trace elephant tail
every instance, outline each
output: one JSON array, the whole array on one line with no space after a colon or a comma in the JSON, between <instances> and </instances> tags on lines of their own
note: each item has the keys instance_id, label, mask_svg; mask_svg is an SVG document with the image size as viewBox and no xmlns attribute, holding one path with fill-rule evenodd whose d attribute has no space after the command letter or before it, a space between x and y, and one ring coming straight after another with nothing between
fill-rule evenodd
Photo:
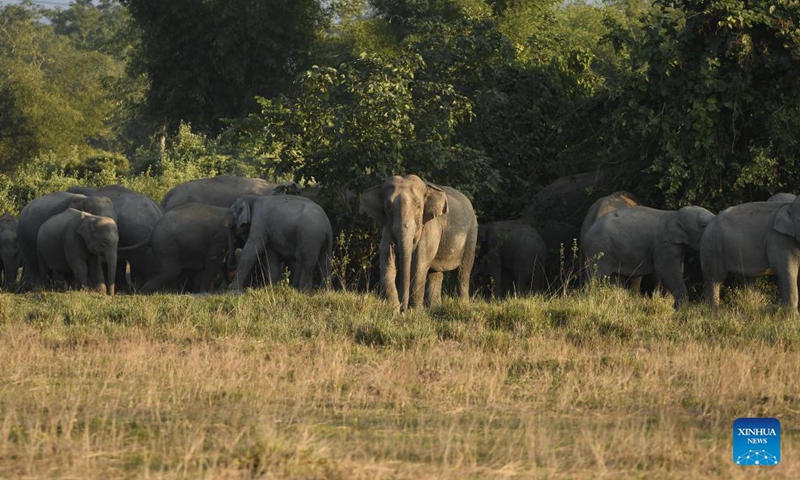
<instances>
[{"instance_id":1,"label":"elephant tail","mask_svg":"<svg viewBox=\"0 0 800 480\"><path fill-rule=\"evenodd\" d=\"M320 252L318 259L318 267L321 279L321 284L325 289L330 288L331 276L332 245L333 241L331 232L328 232Z\"/></svg>"},{"instance_id":2,"label":"elephant tail","mask_svg":"<svg viewBox=\"0 0 800 480\"><path fill-rule=\"evenodd\" d=\"M117 251L119 255L122 255L131 252L135 251L148 245L151 243L153 233L154 229L151 228L146 238L140 242L134 245L123 247L119 247Z\"/></svg>"}]
</instances>

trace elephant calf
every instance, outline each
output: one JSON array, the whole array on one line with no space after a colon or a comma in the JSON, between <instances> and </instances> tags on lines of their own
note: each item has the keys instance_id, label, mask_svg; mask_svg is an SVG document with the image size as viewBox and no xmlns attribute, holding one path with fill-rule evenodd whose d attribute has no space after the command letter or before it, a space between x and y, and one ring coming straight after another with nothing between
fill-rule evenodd
<instances>
[{"instance_id":1,"label":"elephant calf","mask_svg":"<svg viewBox=\"0 0 800 480\"><path fill-rule=\"evenodd\" d=\"M485 260L488 266L488 270L493 282L496 296L503 298L509 295L526 293L541 290L545 285L545 274L544 267L547 255L547 247L543 239L535 229L527 224L519 221L501 221L479 226L478 244L485 255Z\"/></svg>"},{"instance_id":2,"label":"elephant calf","mask_svg":"<svg viewBox=\"0 0 800 480\"><path fill-rule=\"evenodd\" d=\"M637 206L613 212L597 219L586 233L583 249L591 268L596 269L596 273L602 276L636 277L653 273L674 297L676 309L686 299L687 291L683 278L683 259L687 249L699 250L701 237L708 224L714 219L714 215L706 209L695 206L688 206L676 211L664 211L641 206Z\"/></svg>"},{"instance_id":3,"label":"elephant calf","mask_svg":"<svg viewBox=\"0 0 800 480\"><path fill-rule=\"evenodd\" d=\"M798 305L798 292L797 279L800 266L800 198L795 198L790 204L772 201L747 203L725 209L710 223L701 240L701 263L705 285L706 300L713 307L718 306L721 284L729 274L749 278L773 274L777 277L782 302L796 309Z\"/></svg>"},{"instance_id":4,"label":"elephant calf","mask_svg":"<svg viewBox=\"0 0 800 480\"><path fill-rule=\"evenodd\" d=\"M106 197L88 197L84 195L65 192L56 192L38 198L27 204L20 213L17 228L19 245L23 260L23 286L27 288L39 285L40 281L39 274L39 263L37 253L37 240L40 227L50 218L71 208L92 214L109 218L116 221L116 217L111 200Z\"/></svg>"},{"instance_id":5,"label":"elephant calf","mask_svg":"<svg viewBox=\"0 0 800 480\"><path fill-rule=\"evenodd\" d=\"M54 277L62 276L67 279L71 279L75 288L82 288L88 285L101 291L105 290L109 295L115 295L115 276L117 264L117 252L119 237L116 222L109 218L90 214L71 208L45 221L39 229L37 240L37 251L39 266L39 273L42 279L48 278L48 272L53 272ZM108 269L104 285L102 264L105 260Z\"/></svg>"},{"instance_id":6,"label":"elephant calf","mask_svg":"<svg viewBox=\"0 0 800 480\"><path fill-rule=\"evenodd\" d=\"M22 264L22 260L17 235L17 220L15 216L5 213L0 218L0 275L2 275L2 288L12 288L16 280L19 268Z\"/></svg>"},{"instance_id":7,"label":"elephant calf","mask_svg":"<svg viewBox=\"0 0 800 480\"><path fill-rule=\"evenodd\" d=\"M135 250L149 247L159 266L157 275L145 283L140 290L144 294L165 288L179 285L183 275L189 274L193 291L207 291L212 289L218 278L224 278L228 243L228 223L229 209L198 203L188 203L167 211L155 226L147 242L130 247L121 248L119 253L126 255Z\"/></svg>"},{"instance_id":8,"label":"elephant calf","mask_svg":"<svg viewBox=\"0 0 800 480\"><path fill-rule=\"evenodd\" d=\"M303 197L291 195L265 196L244 195L238 198L230 208L232 214L229 235L229 251L232 255L238 239L246 238L231 287L235 290L242 290L258 262L266 265L270 283L277 283L282 276L281 265L293 264L291 283L297 289L307 291L312 288L314 276L318 272L322 285L327 284L330 276L333 236L330 222L324 210L316 203Z\"/></svg>"}]
</instances>

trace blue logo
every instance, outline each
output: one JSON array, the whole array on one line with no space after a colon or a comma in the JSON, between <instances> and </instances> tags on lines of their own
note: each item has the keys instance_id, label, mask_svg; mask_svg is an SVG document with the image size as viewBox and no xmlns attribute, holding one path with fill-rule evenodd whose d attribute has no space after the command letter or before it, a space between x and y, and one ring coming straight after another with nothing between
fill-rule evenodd
<instances>
[{"instance_id":1,"label":"blue logo","mask_svg":"<svg viewBox=\"0 0 800 480\"><path fill-rule=\"evenodd\" d=\"M748 466L775 466L781 461L780 432L780 422L774 418L739 418L733 422L733 460L737 465Z\"/></svg>"}]
</instances>

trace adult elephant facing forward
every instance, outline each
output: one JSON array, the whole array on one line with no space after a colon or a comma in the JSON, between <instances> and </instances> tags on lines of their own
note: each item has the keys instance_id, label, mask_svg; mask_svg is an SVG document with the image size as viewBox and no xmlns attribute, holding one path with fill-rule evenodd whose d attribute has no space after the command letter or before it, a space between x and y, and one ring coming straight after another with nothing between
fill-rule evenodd
<instances>
[{"instance_id":1,"label":"adult elephant facing forward","mask_svg":"<svg viewBox=\"0 0 800 480\"><path fill-rule=\"evenodd\" d=\"M423 305L427 280L429 303L434 306L440 299L444 272L458 269L460 296L465 299L469 297L469 280L474 261L478 229L477 219L470 201L457 190L424 182L416 174L403 177L395 176L390 178L382 185L371 188L361 195L360 208L383 227L380 249L380 262L382 287L389 301L402 310Z\"/></svg>"},{"instance_id":2,"label":"adult elephant facing forward","mask_svg":"<svg viewBox=\"0 0 800 480\"><path fill-rule=\"evenodd\" d=\"M714 215L702 207L688 206L676 211L667 211L638 206L613 212L597 219L587 231L584 251L591 264L589 268L596 268L596 273L602 276L616 275L626 278L654 274L661 280L663 285L675 298L675 307L679 307L688 294L683 277L683 260L687 249L699 250L701 237L707 225L714 219Z\"/></svg>"}]
</instances>

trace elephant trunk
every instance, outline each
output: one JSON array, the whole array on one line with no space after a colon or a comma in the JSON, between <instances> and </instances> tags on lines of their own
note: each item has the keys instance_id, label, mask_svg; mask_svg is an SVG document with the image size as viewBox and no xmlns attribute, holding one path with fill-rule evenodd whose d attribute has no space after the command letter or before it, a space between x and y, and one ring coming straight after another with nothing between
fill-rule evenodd
<instances>
[{"instance_id":1,"label":"elephant trunk","mask_svg":"<svg viewBox=\"0 0 800 480\"><path fill-rule=\"evenodd\" d=\"M228 225L228 249L226 259L227 270L230 272L236 269L236 254L235 254L237 246L236 225L235 220L230 212L225 217Z\"/></svg>"},{"instance_id":2,"label":"elephant trunk","mask_svg":"<svg viewBox=\"0 0 800 480\"><path fill-rule=\"evenodd\" d=\"M404 311L408 309L411 289L411 267L413 252L413 237L412 232L407 231L398 239L396 257L397 257L398 275L397 279L400 305L400 310Z\"/></svg>"},{"instance_id":3,"label":"elephant trunk","mask_svg":"<svg viewBox=\"0 0 800 480\"><path fill-rule=\"evenodd\" d=\"M116 249L111 249L105 253L105 258L107 265L106 290L108 295L113 296L115 295L115 284L117 264L117 256Z\"/></svg>"},{"instance_id":4,"label":"elephant trunk","mask_svg":"<svg viewBox=\"0 0 800 480\"><path fill-rule=\"evenodd\" d=\"M0 253L0 260L3 266L3 272L4 276L0 285L3 288L9 288L13 286L16 280L18 265L16 255L3 252L4 253Z\"/></svg>"}]
</instances>

